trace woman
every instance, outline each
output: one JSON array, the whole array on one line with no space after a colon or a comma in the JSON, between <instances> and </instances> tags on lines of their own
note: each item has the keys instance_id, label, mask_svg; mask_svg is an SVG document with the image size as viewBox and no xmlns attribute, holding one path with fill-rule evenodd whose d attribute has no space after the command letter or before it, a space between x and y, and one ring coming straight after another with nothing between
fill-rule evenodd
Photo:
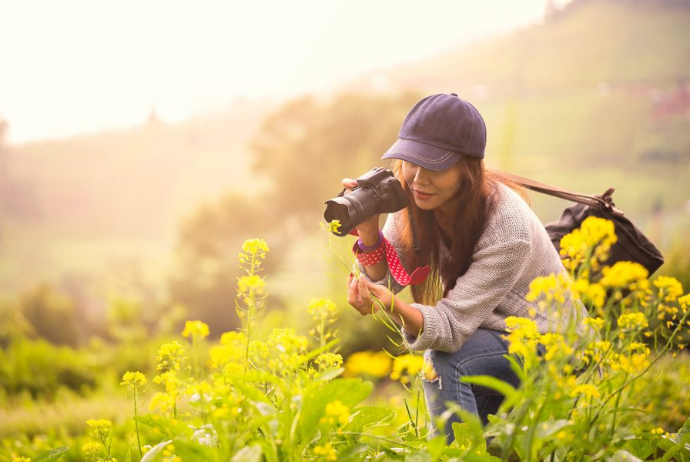
<instances>
[{"instance_id":1,"label":"woman","mask_svg":"<svg viewBox=\"0 0 690 462\"><path fill-rule=\"evenodd\" d=\"M528 317L534 306L525 300L531 281L537 277L566 272L542 224L525 201L498 172L485 171L483 162L486 139L485 123L476 108L454 94L436 94L425 98L415 105L404 120L397 141L382 157L394 159L393 171L409 197L409 207L388 217L381 233L377 216L356 227L360 238L354 249L365 276L350 278L348 302L364 316L378 309L371 296L378 298L402 328L408 346L414 350L423 350L437 377L423 384L432 417L439 417L446 408L445 403L451 401L487 422L487 415L496 412L503 397L494 391L460 382L461 376L490 375L517 386L519 381L504 356L508 353L504 336L507 316ZM408 304L391 295L410 283L414 303ZM542 334L555 328L542 312L534 318ZM582 317L582 311L566 306L560 318L566 321L576 313ZM460 419L453 414L446 423L446 435L452 440L451 423ZM346 179L342 182L347 190L356 186L356 180ZM427 269L422 265L428 265L429 276L420 282ZM411 278L406 272L418 267ZM418 253L413 250L415 240L419 246Z\"/></svg>"}]
</instances>

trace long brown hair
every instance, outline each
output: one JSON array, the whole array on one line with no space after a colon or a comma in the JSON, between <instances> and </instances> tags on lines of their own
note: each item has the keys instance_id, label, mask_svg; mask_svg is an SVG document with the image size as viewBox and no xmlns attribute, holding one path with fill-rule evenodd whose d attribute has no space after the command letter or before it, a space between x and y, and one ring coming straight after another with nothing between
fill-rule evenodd
<instances>
[{"instance_id":1,"label":"long brown hair","mask_svg":"<svg viewBox=\"0 0 690 462\"><path fill-rule=\"evenodd\" d=\"M431 272L425 283L411 286L411 291L415 302L426 304L434 304L456 286L457 278L465 274L471 264L475 248L493 211L493 202L488 199L498 183L503 183L514 189L528 202L528 198L524 189L508 180L499 171L485 169L483 161L465 156L458 161L453 167L461 170L460 187L455 197L459 198L452 223L441 223L445 228L452 230L451 235L445 235L432 210L423 210L416 206L412 193L402 174L402 161L396 159L393 163L393 171L401 183L408 197L409 205L403 212L404 218L400 232L405 252L405 259L411 269L429 264ZM415 221L418 234L420 256L416 255L412 249L412 233L409 225L410 214ZM444 238L449 250L450 258L440 261L439 241Z\"/></svg>"}]
</instances>

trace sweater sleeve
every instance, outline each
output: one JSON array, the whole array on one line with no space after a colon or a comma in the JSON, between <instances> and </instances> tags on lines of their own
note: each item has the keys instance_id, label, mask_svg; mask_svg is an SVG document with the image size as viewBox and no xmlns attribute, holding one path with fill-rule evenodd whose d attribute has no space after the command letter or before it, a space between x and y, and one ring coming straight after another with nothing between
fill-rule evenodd
<instances>
[{"instance_id":1,"label":"sweater sleeve","mask_svg":"<svg viewBox=\"0 0 690 462\"><path fill-rule=\"evenodd\" d=\"M476 330L500 303L521 275L527 263L531 248L530 239L516 238L506 242L496 241L475 253L473 261L465 274L459 277L454 288L434 306L415 304L410 305L421 312L424 318L422 332L417 337L405 334L405 339L411 350L432 349L447 352L456 352L471 334Z\"/></svg>"}]
</instances>

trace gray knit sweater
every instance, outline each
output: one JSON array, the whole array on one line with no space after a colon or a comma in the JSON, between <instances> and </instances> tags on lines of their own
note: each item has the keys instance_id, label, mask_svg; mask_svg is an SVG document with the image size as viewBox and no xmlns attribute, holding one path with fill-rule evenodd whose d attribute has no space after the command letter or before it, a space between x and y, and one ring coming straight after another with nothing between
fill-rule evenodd
<instances>
[{"instance_id":1,"label":"gray knit sweater","mask_svg":"<svg viewBox=\"0 0 690 462\"><path fill-rule=\"evenodd\" d=\"M543 225L525 201L515 191L500 183L489 200L497 201L484 231L478 242L472 262L466 273L458 278L454 288L433 306L414 303L410 305L421 312L424 318L422 332L416 337L405 335L409 348L413 350L431 349L447 352L458 351L467 338L479 327L496 330L506 330L505 318L510 316L529 317L528 313L533 304L525 300L531 281L540 276L565 273L564 267ZM403 264L409 273L412 269L405 262L401 249L397 222L403 218L401 212L389 215L383 230L384 235L396 248ZM566 321L577 312L580 319L587 315L582 306L568 301L565 307L561 307L561 320ZM558 326L539 313L535 320L541 333L557 330ZM382 280L375 282L391 287L395 293L403 289L387 274ZM441 239L440 246L441 258L448 258L448 250Z\"/></svg>"}]
</instances>

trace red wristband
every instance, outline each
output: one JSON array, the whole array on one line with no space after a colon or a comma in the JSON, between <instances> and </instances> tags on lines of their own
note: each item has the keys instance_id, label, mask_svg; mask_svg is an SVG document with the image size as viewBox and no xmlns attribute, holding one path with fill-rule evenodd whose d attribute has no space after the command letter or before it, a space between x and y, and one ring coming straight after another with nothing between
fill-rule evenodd
<instances>
[{"instance_id":1,"label":"red wristband","mask_svg":"<svg viewBox=\"0 0 690 462\"><path fill-rule=\"evenodd\" d=\"M365 266L372 266L380 262L384 259L386 249L384 245L381 245L372 252L368 253L362 253L359 246L359 242L355 242L353 246L353 252L360 263Z\"/></svg>"}]
</instances>

